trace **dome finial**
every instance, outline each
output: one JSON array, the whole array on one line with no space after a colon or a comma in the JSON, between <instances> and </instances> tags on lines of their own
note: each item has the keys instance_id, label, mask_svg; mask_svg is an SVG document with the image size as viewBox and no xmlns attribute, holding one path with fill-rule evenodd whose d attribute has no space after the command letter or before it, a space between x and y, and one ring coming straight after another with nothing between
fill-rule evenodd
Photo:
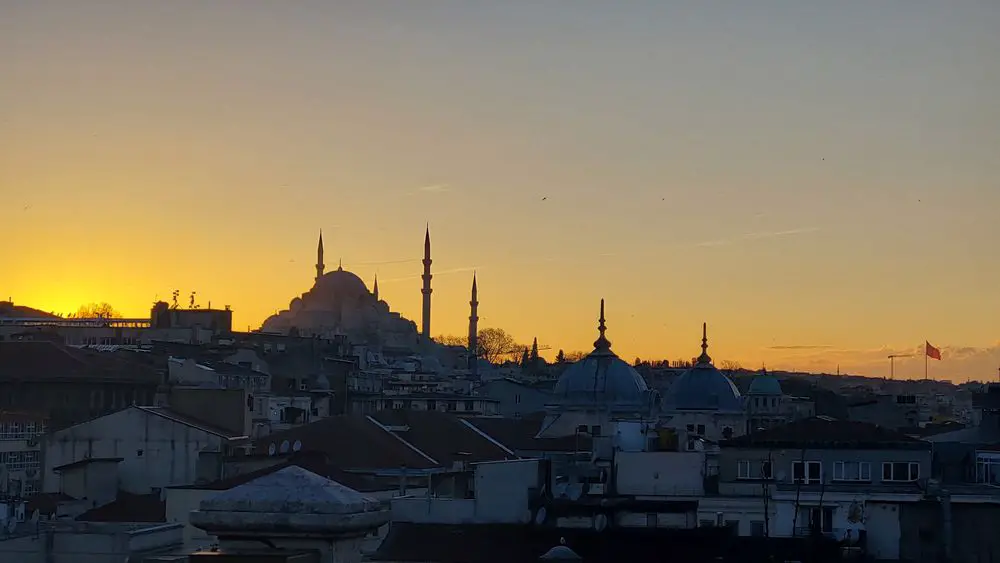
<instances>
[{"instance_id":1,"label":"dome finial","mask_svg":"<svg viewBox=\"0 0 1000 563\"><path fill-rule=\"evenodd\" d=\"M701 347L702 348L702 352L697 361L698 364L711 364L712 360L707 351L708 350L707 331L707 323L703 323L703 335Z\"/></svg>"},{"instance_id":2,"label":"dome finial","mask_svg":"<svg viewBox=\"0 0 1000 563\"><path fill-rule=\"evenodd\" d=\"M342 265L342 258L340 258L338 262L338 271L342 271L343 270Z\"/></svg>"},{"instance_id":3,"label":"dome finial","mask_svg":"<svg viewBox=\"0 0 1000 563\"><path fill-rule=\"evenodd\" d=\"M606 329L605 318L605 302L602 297L600 306L599 331L599 337L594 343L595 351L606 352L610 351L611 342L605 336Z\"/></svg>"}]
</instances>

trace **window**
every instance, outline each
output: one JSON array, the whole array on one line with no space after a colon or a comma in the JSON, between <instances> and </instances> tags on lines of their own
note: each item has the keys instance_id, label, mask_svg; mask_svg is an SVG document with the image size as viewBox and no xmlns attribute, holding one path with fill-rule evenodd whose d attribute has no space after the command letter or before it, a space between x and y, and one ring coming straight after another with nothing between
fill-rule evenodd
<instances>
[{"instance_id":1,"label":"window","mask_svg":"<svg viewBox=\"0 0 1000 563\"><path fill-rule=\"evenodd\" d=\"M742 460L738 462L738 479L743 480L750 480L771 479L771 462L767 461L758 461Z\"/></svg>"},{"instance_id":2,"label":"window","mask_svg":"<svg viewBox=\"0 0 1000 563\"><path fill-rule=\"evenodd\" d=\"M738 479L750 479L752 462L747 460L739 460L738 463Z\"/></svg>"},{"instance_id":3,"label":"window","mask_svg":"<svg viewBox=\"0 0 1000 563\"><path fill-rule=\"evenodd\" d=\"M428 400L427 403L427 410L430 411L436 411L437 409L437 402L434 400Z\"/></svg>"},{"instance_id":4,"label":"window","mask_svg":"<svg viewBox=\"0 0 1000 563\"><path fill-rule=\"evenodd\" d=\"M687 424L686 427L687 432L694 432L695 430L695 425L693 424Z\"/></svg>"},{"instance_id":5,"label":"window","mask_svg":"<svg viewBox=\"0 0 1000 563\"><path fill-rule=\"evenodd\" d=\"M889 482L912 482L919 479L919 463L913 462L885 462L882 467L882 481Z\"/></svg>"},{"instance_id":6,"label":"window","mask_svg":"<svg viewBox=\"0 0 1000 563\"><path fill-rule=\"evenodd\" d=\"M814 531L816 531L829 534L833 532L833 525L834 507L800 507L797 518L796 535L808 535Z\"/></svg>"},{"instance_id":7,"label":"window","mask_svg":"<svg viewBox=\"0 0 1000 563\"><path fill-rule=\"evenodd\" d=\"M521 402L521 398L520 394L515 394L515 404L520 404Z\"/></svg>"},{"instance_id":8,"label":"window","mask_svg":"<svg viewBox=\"0 0 1000 563\"><path fill-rule=\"evenodd\" d=\"M988 452L977 452L976 473L976 482L979 483L994 485L1000 485L1000 453Z\"/></svg>"},{"instance_id":9,"label":"window","mask_svg":"<svg viewBox=\"0 0 1000 563\"><path fill-rule=\"evenodd\" d=\"M701 435L705 435L706 429L704 424L700 424L698 425L697 426L697 434Z\"/></svg>"},{"instance_id":10,"label":"window","mask_svg":"<svg viewBox=\"0 0 1000 563\"><path fill-rule=\"evenodd\" d=\"M734 432L732 427L727 426L723 428L722 434L724 439L731 439L733 436Z\"/></svg>"},{"instance_id":11,"label":"window","mask_svg":"<svg viewBox=\"0 0 1000 563\"><path fill-rule=\"evenodd\" d=\"M819 484L822 480L822 469L821 462L817 461L796 461L792 463L792 469L793 483L812 484Z\"/></svg>"},{"instance_id":12,"label":"window","mask_svg":"<svg viewBox=\"0 0 1000 563\"><path fill-rule=\"evenodd\" d=\"M473 411L475 410L475 406L474 401L469 400L465 400L467 401L464 401L464 410L467 411Z\"/></svg>"},{"instance_id":13,"label":"window","mask_svg":"<svg viewBox=\"0 0 1000 563\"><path fill-rule=\"evenodd\" d=\"M699 527L714 527L715 525L715 521L706 519L707 520L700 520L699 523Z\"/></svg>"},{"instance_id":14,"label":"window","mask_svg":"<svg viewBox=\"0 0 1000 563\"><path fill-rule=\"evenodd\" d=\"M869 462L842 461L834 462L834 468L833 481L859 482L871 482L871 468Z\"/></svg>"},{"instance_id":15,"label":"window","mask_svg":"<svg viewBox=\"0 0 1000 563\"><path fill-rule=\"evenodd\" d=\"M751 521L750 525L751 533L750 535L754 537L765 537L765 523L762 521Z\"/></svg>"}]
</instances>

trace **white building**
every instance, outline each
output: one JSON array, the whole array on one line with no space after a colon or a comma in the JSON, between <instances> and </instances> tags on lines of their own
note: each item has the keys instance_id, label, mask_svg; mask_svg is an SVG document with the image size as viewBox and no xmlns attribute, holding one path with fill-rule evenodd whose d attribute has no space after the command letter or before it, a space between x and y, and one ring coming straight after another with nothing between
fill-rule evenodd
<instances>
[{"instance_id":1,"label":"white building","mask_svg":"<svg viewBox=\"0 0 1000 563\"><path fill-rule=\"evenodd\" d=\"M123 410L55 432L46 438L44 446L45 464L43 488L44 492L61 492L64 485L58 468L92 459L117 460L118 488L130 493L145 494L164 487L194 483L199 475L199 462L206 454L217 457L226 454L245 440L247 436L216 428L166 408L133 406Z\"/></svg>"}]
</instances>

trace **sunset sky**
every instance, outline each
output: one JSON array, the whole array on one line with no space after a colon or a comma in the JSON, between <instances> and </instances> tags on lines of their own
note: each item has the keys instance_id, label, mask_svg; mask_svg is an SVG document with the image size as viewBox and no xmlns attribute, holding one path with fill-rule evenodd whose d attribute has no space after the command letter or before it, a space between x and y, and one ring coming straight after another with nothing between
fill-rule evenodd
<instances>
[{"instance_id":1,"label":"sunset sky","mask_svg":"<svg viewBox=\"0 0 1000 563\"><path fill-rule=\"evenodd\" d=\"M38 0L0 5L0 299L63 313L91 301L109 301L128 316L146 316L153 300L196 291L200 305L232 305L237 328L253 327L311 286L318 229L324 232L328 269L342 263L369 283L378 271L382 297L408 318L419 320L420 257L424 225L430 223L434 264L434 333L465 334L472 269L479 271L481 326L503 327L520 339L567 350L588 350L595 338L599 298L607 298L608 336L621 357L688 358L697 355L702 321L708 321L712 357L777 368L885 375L888 351L915 350L927 339L945 350L930 375L996 379L1000 358L1000 3L995 0L630 1L356 0L279 2L271 0ZM923 376L923 359L897 361L897 376Z\"/></svg>"}]
</instances>

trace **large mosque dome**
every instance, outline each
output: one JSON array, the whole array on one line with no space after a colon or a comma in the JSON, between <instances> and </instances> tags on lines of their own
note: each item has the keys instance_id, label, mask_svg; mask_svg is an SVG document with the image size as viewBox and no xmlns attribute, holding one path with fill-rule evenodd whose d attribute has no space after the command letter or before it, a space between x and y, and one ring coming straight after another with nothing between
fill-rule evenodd
<instances>
[{"instance_id":1,"label":"large mosque dome","mask_svg":"<svg viewBox=\"0 0 1000 563\"><path fill-rule=\"evenodd\" d=\"M326 293L331 293L340 297L358 297L369 294L369 290L361 278L352 272L338 268L338 269L324 274L316 280L314 291Z\"/></svg>"},{"instance_id":2,"label":"large mosque dome","mask_svg":"<svg viewBox=\"0 0 1000 563\"><path fill-rule=\"evenodd\" d=\"M743 404L740 392L734 383L714 366L707 352L707 330L703 325L703 334L702 353L693 367L688 370L675 381L664 398L663 405L667 411L700 410L735 412L743 412Z\"/></svg>"},{"instance_id":3,"label":"large mosque dome","mask_svg":"<svg viewBox=\"0 0 1000 563\"><path fill-rule=\"evenodd\" d=\"M568 367L559 378L553 393L560 401L575 401L605 403L627 403L632 404L645 402L649 392L647 384L639 373L610 350L610 343L605 336L604 301L601 301L600 335L591 354Z\"/></svg>"}]
</instances>

